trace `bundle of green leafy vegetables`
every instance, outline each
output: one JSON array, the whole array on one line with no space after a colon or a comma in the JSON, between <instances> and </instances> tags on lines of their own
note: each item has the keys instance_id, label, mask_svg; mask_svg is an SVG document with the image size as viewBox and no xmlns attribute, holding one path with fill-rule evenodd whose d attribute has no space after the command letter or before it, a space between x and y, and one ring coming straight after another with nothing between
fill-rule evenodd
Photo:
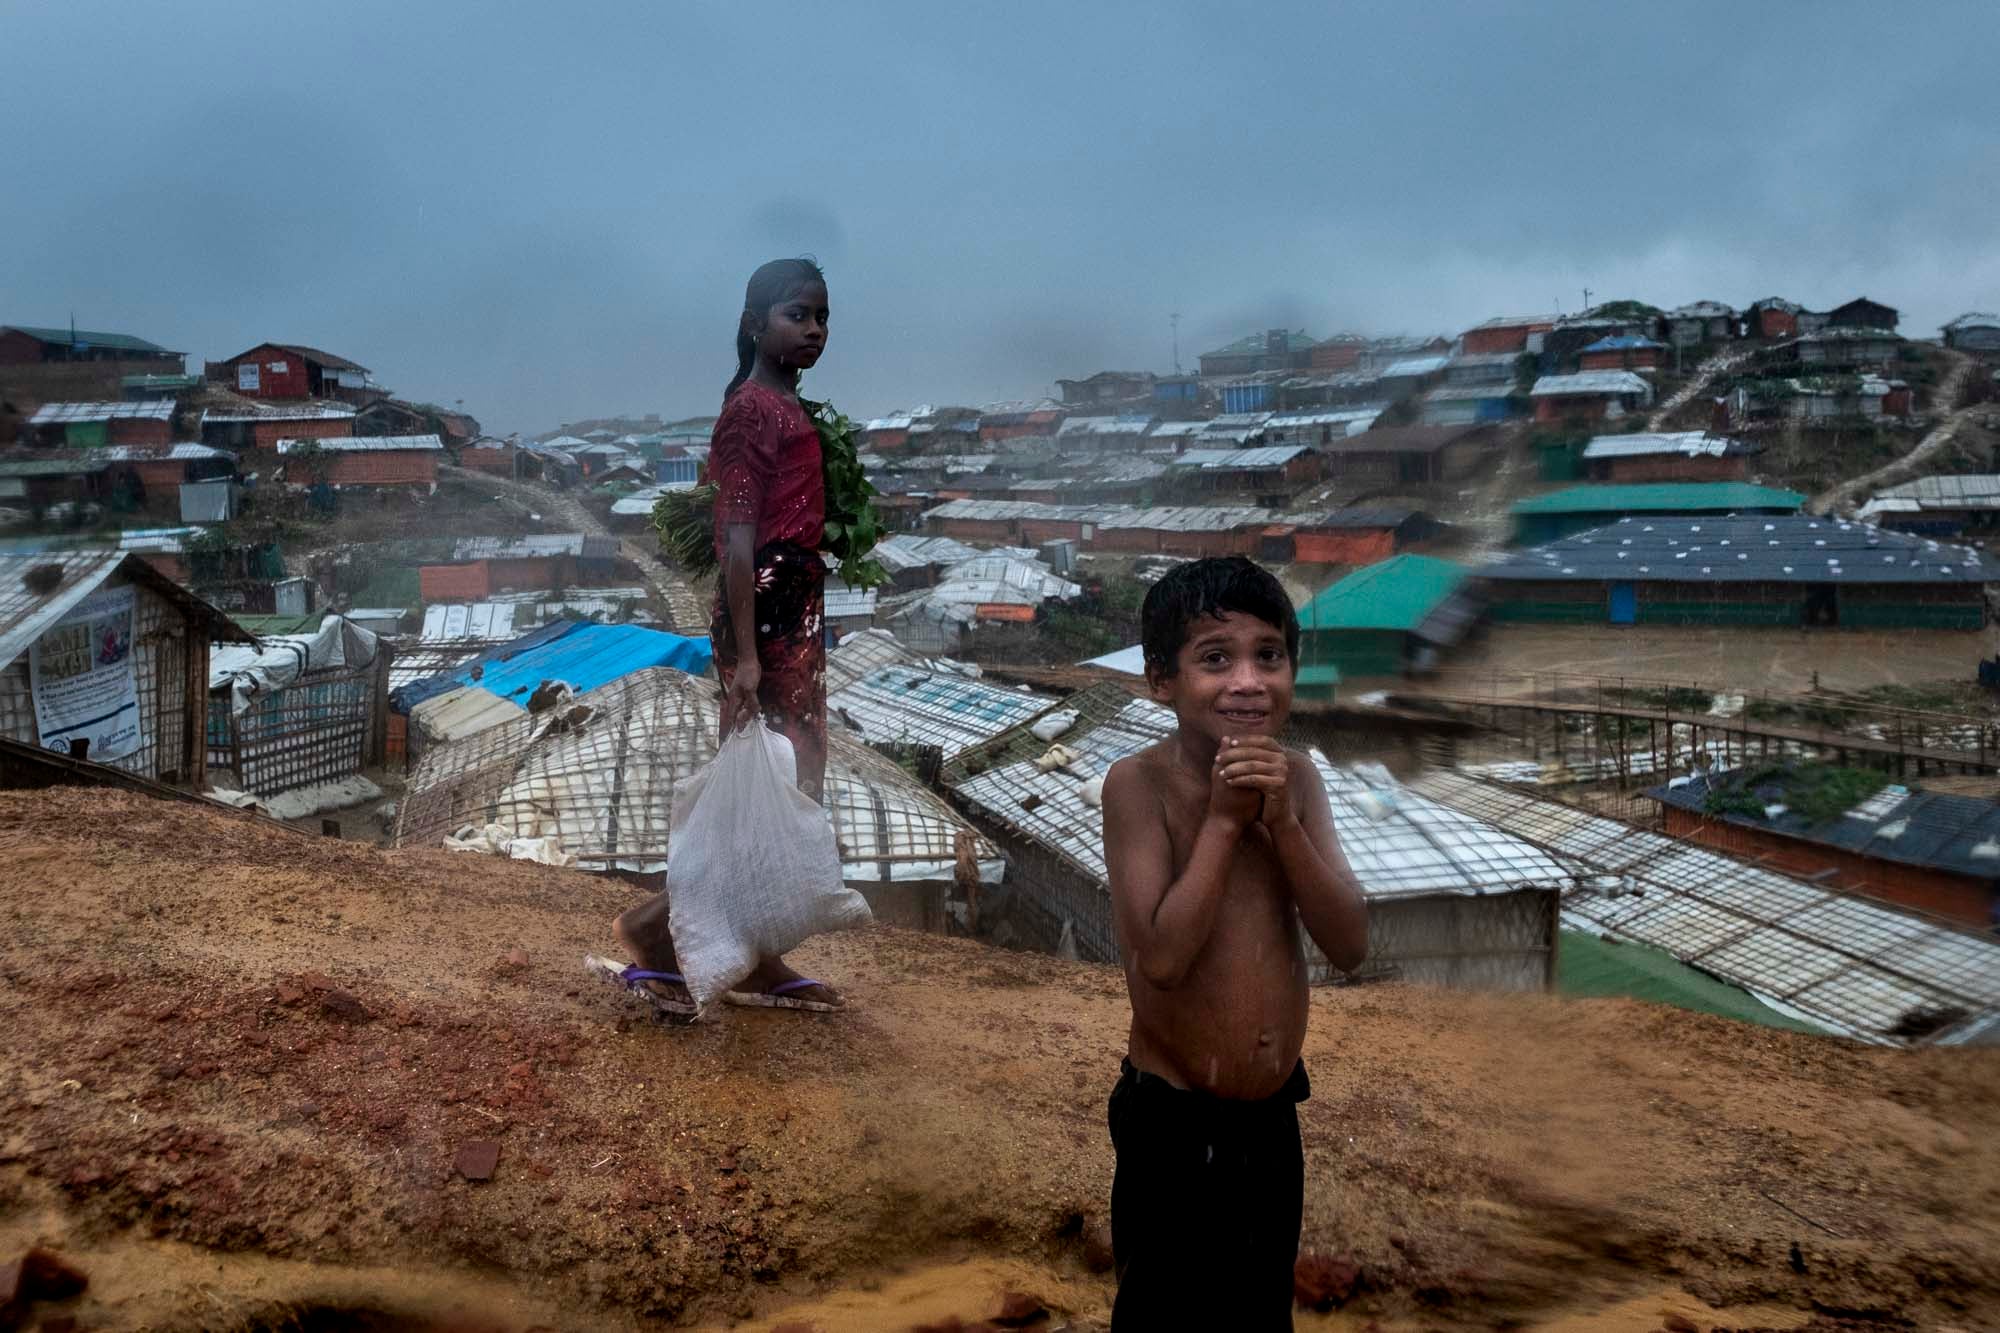
<instances>
[{"instance_id":1,"label":"bundle of green leafy vegetables","mask_svg":"<svg viewBox=\"0 0 2000 1333\"><path fill-rule=\"evenodd\" d=\"M820 438L825 499L825 525L819 550L838 559L840 580L851 586L869 589L887 581L887 572L870 554L883 532L870 500L877 492L860 465L855 423L828 403L800 399ZM717 567L714 536L714 507L718 488L711 484L664 494L656 503L651 518L665 554L690 572L701 576Z\"/></svg>"}]
</instances>

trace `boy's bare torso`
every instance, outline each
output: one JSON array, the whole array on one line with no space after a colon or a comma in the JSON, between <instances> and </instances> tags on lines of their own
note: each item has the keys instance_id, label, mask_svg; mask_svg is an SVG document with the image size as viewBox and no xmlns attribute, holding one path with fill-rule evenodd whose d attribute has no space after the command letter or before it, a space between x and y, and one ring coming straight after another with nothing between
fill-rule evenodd
<instances>
[{"instance_id":1,"label":"boy's bare torso","mask_svg":"<svg viewBox=\"0 0 2000 1333\"><path fill-rule=\"evenodd\" d=\"M1253 821L1241 834L1224 898L1207 942L1186 978L1171 991L1151 986L1128 955L1125 966L1134 1014L1128 1054L1134 1065L1178 1085L1233 1099L1259 1099L1275 1093L1289 1077L1301 1051L1307 1021L1308 990L1295 909L1264 826ZM1169 840L1175 876L1187 866L1210 799L1210 777L1189 771L1170 740L1131 757L1158 803L1158 834ZM1291 785L1296 794L1302 776L1315 773L1310 760L1292 751Z\"/></svg>"}]
</instances>

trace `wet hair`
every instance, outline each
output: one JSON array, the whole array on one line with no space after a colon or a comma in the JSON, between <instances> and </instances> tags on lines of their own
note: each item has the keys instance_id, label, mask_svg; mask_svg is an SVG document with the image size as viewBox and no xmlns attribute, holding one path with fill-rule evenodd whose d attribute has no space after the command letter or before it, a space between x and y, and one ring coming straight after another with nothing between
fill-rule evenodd
<instances>
[{"instance_id":1,"label":"wet hair","mask_svg":"<svg viewBox=\"0 0 2000 1333\"><path fill-rule=\"evenodd\" d=\"M1299 659L1300 631L1297 615L1281 584L1270 572L1243 556L1202 558L1174 567L1147 592L1141 611L1141 648L1148 673L1164 680L1176 675L1179 653L1188 641L1192 624L1198 619L1236 612L1262 620L1283 632L1288 656L1295 665Z\"/></svg>"},{"instance_id":2,"label":"wet hair","mask_svg":"<svg viewBox=\"0 0 2000 1333\"><path fill-rule=\"evenodd\" d=\"M783 302L810 283L825 283L824 273L813 257L771 260L756 269L747 282L743 313L761 326L771 307ZM751 322L739 317L736 334L737 368L725 391L725 399L748 378L755 364L756 340L745 325Z\"/></svg>"}]
</instances>

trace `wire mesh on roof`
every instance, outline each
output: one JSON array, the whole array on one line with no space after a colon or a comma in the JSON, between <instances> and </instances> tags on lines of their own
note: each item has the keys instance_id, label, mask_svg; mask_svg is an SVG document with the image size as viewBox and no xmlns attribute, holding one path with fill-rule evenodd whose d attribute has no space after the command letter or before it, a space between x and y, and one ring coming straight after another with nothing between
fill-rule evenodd
<instances>
[{"instance_id":1,"label":"wire mesh on roof","mask_svg":"<svg viewBox=\"0 0 2000 1333\"><path fill-rule=\"evenodd\" d=\"M1618 876L1638 892L1572 894L1564 903L1565 925L1656 948L1825 1028L1882 1044L1921 1039L1950 1043L2000 1011L2000 942L1749 865L1724 854L1455 773L1437 771L1414 781L1414 789L1604 875Z\"/></svg>"},{"instance_id":2,"label":"wire mesh on roof","mask_svg":"<svg viewBox=\"0 0 2000 1333\"><path fill-rule=\"evenodd\" d=\"M914 743L937 746L948 758L1032 718L1056 703L1055 698L999 686L975 678L912 666L892 665L880 668L827 697L828 708L871 743Z\"/></svg>"},{"instance_id":3,"label":"wire mesh on roof","mask_svg":"<svg viewBox=\"0 0 2000 1333\"><path fill-rule=\"evenodd\" d=\"M588 868L664 869L674 796L682 783L715 753L718 718L714 684L669 668L649 668L622 677L549 712L526 716L427 751L413 776L398 816L397 846L432 846L465 825L499 824L517 837L554 836ZM850 881L949 877L961 836L972 838L975 860L991 861L997 851L943 803L890 761L843 734L830 735L825 794Z\"/></svg>"}]
</instances>

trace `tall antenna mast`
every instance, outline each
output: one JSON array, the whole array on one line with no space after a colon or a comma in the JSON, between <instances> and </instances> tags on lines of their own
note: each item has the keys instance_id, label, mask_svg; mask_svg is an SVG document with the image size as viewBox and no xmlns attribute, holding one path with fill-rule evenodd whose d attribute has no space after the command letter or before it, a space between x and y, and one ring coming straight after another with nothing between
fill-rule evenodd
<instances>
[{"instance_id":1,"label":"tall antenna mast","mask_svg":"<svg viewBox=\"0 0 2000 1333\"><path fill-rule=\"evenodd\" d=\"M1174 371L1177 376L1182 373L1182 369L1178 351L1178 327L1181 317L1180 313L1176 312L1170 315L1170 321L1173 331L1173 358Z\"/></svg>"}]
</instances>

